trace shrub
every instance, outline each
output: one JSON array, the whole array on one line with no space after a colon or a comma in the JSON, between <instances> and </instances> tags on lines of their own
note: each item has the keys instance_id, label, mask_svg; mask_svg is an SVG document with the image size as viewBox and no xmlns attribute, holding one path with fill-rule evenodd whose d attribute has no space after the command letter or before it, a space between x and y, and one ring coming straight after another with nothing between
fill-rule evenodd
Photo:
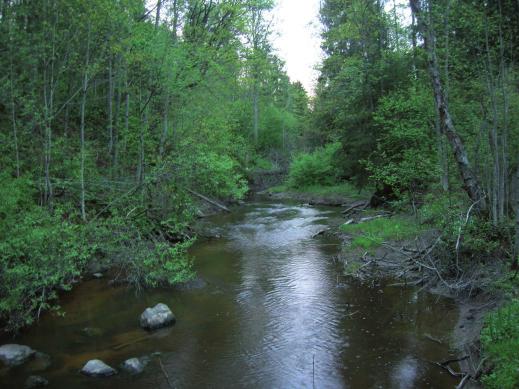
<instances>
[{"instance_id":1,"label":"shrub","mask_svg":"<svg viewBox=\"0 0 519 389\"><path fill-rule=\"evenodd\" d=\"M482 381L486 387L493 389L510 389L519 387L519 354L517 351L519 348L519 301L517 299L495 312L489 314L486 318L484 327L481 333L482 353L492 367L492 371L483 377Z\"/></svg>"},{"instance_id":2,"label":"shrub","mask_svg":"<svg viewBox=\"0 0 519 389\"><path fill-rule=\"evenodd\" d=\"M42 310L58 307L55 303L58 290L69 289L73 280L79 276L95 246L86 244L83 226L71 223L67 218L68 212L59 208L51 215L47 210L33 204L32 199L34 190L29 179L12 179L2 175L0 182L0 213L1 217L0 240L0 318L6 321L8 330L15 330L32 322Z\"/></svg>"},{"instance_id":3,"label":"shrub","mask_svg":"<svg viewBox=\"0 0 519 389\"><path fill-rule=\"evenodd\" d=\"M295 156L290 166L288 181L289 187L294 188L316 185L331 185L335 183L337 179L338 171L334 163L335 154L339 151L341 147L340 143L336 142L317 149L311 153L303 153Z\"/></svg>"},{"instance_id":4,"label":"shrub","mask_svg":"<svg viewBox=\"0 0 519 389\"><path fill-rule=\"evenodd\" d=\"M444 256L454 255L454 248L458 242L458 236L460 236L459 247L459 253L462 257L473 258L493 258L495 254L508 245L507 241L511 235L510 226L503 224L497 226L484 217L478 217L473 211L467 221L467 212L470 206L464 197L463 193L454 196L432 193L425 197L424 204L418 212L423 221L432 225L441 231L442 237L440 246L444 248Z\"/></svg>"}]
</instances>

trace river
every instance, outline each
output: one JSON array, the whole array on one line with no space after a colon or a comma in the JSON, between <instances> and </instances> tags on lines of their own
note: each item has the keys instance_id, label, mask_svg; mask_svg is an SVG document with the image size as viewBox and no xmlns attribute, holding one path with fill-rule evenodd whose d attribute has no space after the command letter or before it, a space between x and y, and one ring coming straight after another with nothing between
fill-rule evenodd
<instances>
[{"instance_id":1,"label":"river","mask_svg":"<svg viewBox=\"0 0 519 389\"><path fill-rule=\"evenodd\" d=\"M106 279L84 282L62 298L63 317L48 313L35 325L14 341L51 355L52 365L44 371L37 373L49 379L51 388L263 388L446 388L455 386L458 381L430 362L449 358L448 337L457 320L457 309L452 301L410 288L392 287L388 283L365 285L342 275L342 266L334 261L340 250L340 242L333 238L313 235L341 215L338 209L281 202L257 201L238 207L230 214L220 214L204 220L205 228L222 237L196 243L192 249L198 274L207 284L202 288L148 290L139 294L127 288L109 286ZM141 375L129 376L122 373L111 378L96 379L82 376L77 372L88 359L98 358L115 367L126 359L150 354L160 352ZM176 326L149 334L139 328L138 319L144 309L159 302L169 305L177 317ZM0 388L21 388L25 377L42 367L30 363L19 368L0 370ZM441 344L430 339L444 339Z\"/></svg>"}]
</instances>

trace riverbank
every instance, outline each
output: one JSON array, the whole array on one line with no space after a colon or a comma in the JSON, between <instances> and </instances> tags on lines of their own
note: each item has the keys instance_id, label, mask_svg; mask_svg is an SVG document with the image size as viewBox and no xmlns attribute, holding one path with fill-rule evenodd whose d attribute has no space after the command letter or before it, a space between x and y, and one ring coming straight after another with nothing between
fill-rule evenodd
<instances>
[{"instance_id":1,"label":"riverbank","mask_svg":"<svg viewBox=\"0 0 519 389\"><path fill-rule=\"evenodd\" d=\"M340 238L343 243L340 259L344 266L344 275L369 283L392 279L392 286L401 287L413 286L421 291L452 299L458 308L459 318L451 333L450 346L457 351L457 358L445 357L444 361L434 361L450 374L459 377L459 388L482 388L479 379L483 373L488 373L489 367L485 365L481 352L480 335L487 315L501 306L505 300L504 295L494 285L507 273L506 264L497 262L489 263L478 263L472 269L465 265L460 265L462 274L449 274L443 261L435 256L435 248L440 238L439 232L417 224L411 215L395 214L385 211L365 210L359 215L348 214L344 219L344 223L325 232ZM346 210L359 202L344 205Z\"/></svg>"},{"instance_id":2,"label":"riverbank","mask_svg":"<svg viewBox=\"0 0 519 389\"><path fill-rule=\"evenodd\" d=\"M311 387L313 381L317 387L390 387L404 383L409 387L423 386L450 387L456 381L427 361L440 359L450 351L448 345L430 342L426 335L444 339L456 319L456 309L447 298L438 300L428 294L416 294L415 288L396 288L385 285L374 287L352 280L347 285L336 281L343 267L332 259L339 255L341 243L337 238L318 233L342 218L338 207L310 206L298 202L253 200L227 213L220 213L201 221L220 234L218 239L197 241L188 251L195 260L196 271L205 282L205 287L178 290L169 288L148 289L137 295L127 288L109 285L108 278L85 281L62 300L65 316L45 314L38 325L30 328L18 338L16 342L50 354L53 363L40 374L52 383L71 388L81 388L93 384L93 378L83 376L78 372L87 360L99 359L113 367L130 358L160 353L161 361L152 361L140 375L132 376L122 372L115 376L95 380L96 387L154 388L160 385L167 386L164 370L175 387L227 386ZM144 309L159 302L169 305L177 319L176 325L151 337L138 326L137 319ZM0 387L17 388L27 377L29 365L0 373ZM444 314L444 321L438 326L435 317Z\"/></svg>"},{"instance_id":3,"label":"riverbank","mask_svg":"<svg viewBox=\"0 0 519 389\"><path fill-rule=\"evenodd\" d=\"M368 195L366 191L356 189L350 184L345 183L329 186L321 186L319 185L303 187L297 189L291 188L283 184L269 188L259 193L261 195L268 196L268 198L276 200L292 200L299 201L313 205L342 206L350 203L353 201L365 198Z\"/></svg>"}]
</instances>

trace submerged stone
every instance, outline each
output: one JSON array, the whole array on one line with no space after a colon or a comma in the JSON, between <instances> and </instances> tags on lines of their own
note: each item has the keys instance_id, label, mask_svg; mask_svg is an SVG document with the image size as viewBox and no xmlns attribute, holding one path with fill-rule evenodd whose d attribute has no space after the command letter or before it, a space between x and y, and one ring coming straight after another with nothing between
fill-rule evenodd
<instances>
[{"instance_id":1,"label":"submerged stone","mask_svg":"<svg viewBox=\"0 0 519 389\"><path fill-rule=\"evenodd\" d=\"M111 376L117 374L117 371L111 367L100 360L94 359L96 360L91 360L86 363L80 372L85 375L93 377L104 377Z\"/></svg>"},{"instance_id":2,"label":"submerged stone","mask_svg":"<svg viewBox=\"0 0 519 389\"><path fill-rule=\"evenodd\" d=\"M43 387L48 385L48 380L43 377L35 375L30 375L25 382L24 387L27 389L35 388L39 387Z\"/></svg>"},{"instance_id":3,"label":"submerged stone","mask_svg":"<svg viewBox=\"0 0 519 389\"><path fill-rule=\"evenodd\" d=\"M81 330L81 334L87 337L95 337L102 336L104 332L103 331L102 329L95 327L86 327Z\"/></svg>"},{"instance_id":4,"label":"submerged stone","mask_svg":"<svg viewBox=\"0 0 519 389\"><path fill-rule=\"evenodd\" d=\"M33 357L28 363L25 369L29 372L39 372L43 371L47 369L51 366L52 361L50 356L47 354L40 352L36 352Z\"/></svg>"},{"instance_id":5,"label":"submerged stone","mask_svg":"<svg viewBox=\"0 0 519 389\"><path fill-rule=\"evenodd\" d=\"M131 374L138 374L142 372L146 366L148 362L148 359L140 358L131 358L124 361L121 365L121 369Z\"/></svg>"},{"instance_id":6,"label":"submerged stone","mask_svg":"<svg viewBox=\"0 0 519 389\"><path fill-rule=\"evenodd\" d=\"M34 350L29 347L24 345L12 344L8 344L0 346L0 359L5 365L10 366L14 366L21 365L29 359L35 354L35 350Z\"/></svg>"},{"instance_id":7,"label":"submerged stone","mask_svg":"<svg viewBox=\"0 0 519 389\"><path fill-rule=\"evenodd\" d=\"M154 307L146 309L141 315L140 320L140 324L142 328L150 330L158 329L164 327L175 324L176 319L169 307L163 303L159 303Z\"/></svg>"}]
</instances>

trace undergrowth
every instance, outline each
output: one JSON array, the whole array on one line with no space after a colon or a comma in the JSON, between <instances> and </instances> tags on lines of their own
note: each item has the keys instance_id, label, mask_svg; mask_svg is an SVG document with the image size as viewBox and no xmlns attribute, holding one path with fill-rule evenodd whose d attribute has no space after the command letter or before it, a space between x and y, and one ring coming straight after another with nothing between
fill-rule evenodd
<instances>
[{"instance_id":1,"label":"undergrowth","mask_svg":"<svg viewBox=\"0 0 519 389\"><path fill-rule=\"evenodd\" d=\"M483 376L482 381L485 387L493 389L510 389L519 387L519 299L514 299L508 304L498 310L487 315L484 328L481 333L481 340L483 356L492 369L491 372Z\"/></svg>"},{"instance_id":2,"label":"undergrowth","mask_svg":"<svg viewBox=\"0 0 519 389\"><path fill-rule=\"evenodd\" d=\"M377 248L384 242L390 240L397 241L411 238L417 235L422 229L413 219L401 216L388 218L379 218L356 224L343 224L340 229L346 233L352 234L353 238L351 242L351 248L360 248L368 250Z\"/></svg>"}]
</instances>

